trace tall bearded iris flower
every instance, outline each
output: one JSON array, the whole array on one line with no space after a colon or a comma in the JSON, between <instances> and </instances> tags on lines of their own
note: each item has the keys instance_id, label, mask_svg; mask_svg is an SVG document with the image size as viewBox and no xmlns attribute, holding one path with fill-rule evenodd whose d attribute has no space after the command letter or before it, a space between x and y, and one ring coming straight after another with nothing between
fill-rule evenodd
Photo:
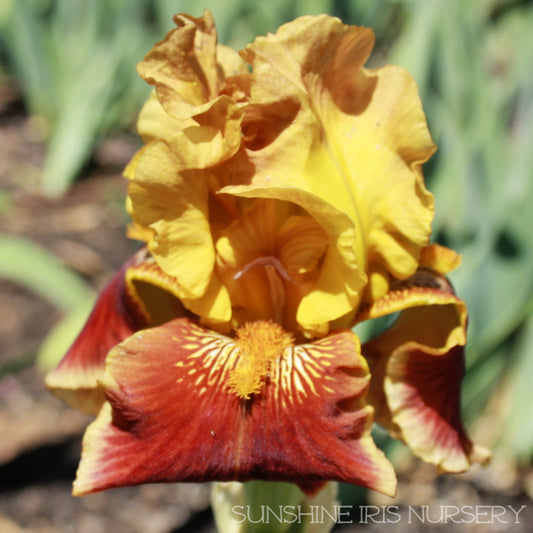
<instances>
[{"instance_id":1,"label":"tall bearded iris flower","mask_svg":"<svg viewBox=\"0 0 533 533\"><path fill-rule=\"evenodd\" d=\"M455 295L446 277L460 262L454 251L429 243L434 203L424 184L421 167L435 151L414 82L404 69L392 66L370 69L363 67L373 47L373 32L326 16L304 16L249 45L238 54L218 44L211 14L205 11L203 17L175 16L177 27L155 46L138 66L141 76L155 88L140 115L138 128L145 144L125 170L129 183L127 205L133 221L130 235L146 243L103 291L83 331L60 364L46 379L50 388L67 401L98 416L86 431L74 493L80 495L115 487L149 482L287 480L312 495L328 481L345 481L393 495L397 484L393 468L370 436L373 423L378 422L419 456L444 471L458 472L487 459L489 453L469 440L461 423L459 409L467 319L465 304ZM399 316L388 330L362 344L351 328L358 323L395 313Z\"/></svg>"}]
</instances>

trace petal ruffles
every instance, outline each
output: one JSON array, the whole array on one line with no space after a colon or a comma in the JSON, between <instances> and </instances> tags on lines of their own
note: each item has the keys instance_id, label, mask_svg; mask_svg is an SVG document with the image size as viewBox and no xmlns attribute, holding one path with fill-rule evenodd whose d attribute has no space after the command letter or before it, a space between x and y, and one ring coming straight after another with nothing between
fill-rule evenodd
<instances>
[{"instance_id":1,"label":"petal ruffles","mask_svg":"<svg viewBox=\"0 0 533 533\"><path fill-rule=\"evenodd\" d=\"M363 28L345 26L337 19L323 16L301 18L280 28L277 34L259 38L242 54L252 65L251 99L265 105L277 101L293 101L299 108L291 124L264 147L250 149L248 154L256 169L248 184L225 188L225 192L249 197L256 196L289 200L298 203L321 223L335 245L344 267L339 273L345 281L347 299L343 303L339 298L329 309L333 319L349 312L361 299L360 291L374 270L402 280L415 272L422 248L427 245L433 213L433 197L424 187L420 167L434 152L435 148L428 131L415 83L405 70L390 66L372 70L362 68L373 46L372 32ZM314 309L327 307L318 300L326 300L329 287L334 287L331 275L319 281L319 289L309 296L299 311L304 321L310 320ZM348 215L349 224L343 224L333 213L334 209ZM330 210L321 209L319 198Z\"/></svg>"},{"instance_id":2,"label":"petal ruffles","mask_svg":"<svg viewBox=\"0 0 533 533\"><path fill-rule=\"evenodd\" d=\"M300 327L295 319L301 299L313 289L320 271L319 266L329 244L327 236L320 226L313 218L304 215L299 207L291 203L264 199L256 199L241 217L230 224L222 233L216 244L217 256L217 270L230 296L233 310L234 321L238 324L261 319L273 319L290 331L297 332Z\"/></svg>"},{"instance_id":3,"label":"petal ruffles","mask_svg":"<svg viewBox=\"0 0 533 533\"><path fill-rule=\"evenodd\" d=\"M177 319L160 327L138 332L111 351L101 384L108 400L96 421L88 428L84 441L84 450L74 491L78 495L119 486L153 482L266 479L292 481L311 493L327 480L336 479L362 485L392 495L395 491L395 476L390 464L375 446L370 435L372 409L365 401L369 378L367 365L360 355L357 337L350 331L340 332L310 344L288 347L273 359L261 391L247 400L240 397L228 386L233 370L241 364L242 352L237 341L205 329L186 319Z\"/></svg>"},{"instance_id":4,"label":"petal ruffles","mask_svg":"<svg viewBox=\"0 0 533 533\"><path fill-rule=\"evenodd\" d=\"M421 166L434 151L414 82L404 70L389 66L371 71L363 67L372 49L374 39L371 30L345 25L331 16L302 17L248 46L240 55L253 67L250 75L234 57L226 58L227 50L218 46L211 16L206 12L202 18L177 17L178 28L156 45L139 67L143 76L156 87L159 104L150 100L138 126L148 143L164 142L171 157L155 157L149 145L128 170L133 219L141 227L148 227L154 232L147 245L163 270L182 279L183 297L196 302L195 311L213 321L228 321L229 302L222 303L223 289L213 289L225 311L216 313L200 301L207 286L219 283L212 269L214 232L209 233L206 223L216 217L215 211L225 209L222 199L192 188L203 187L229 196L292 202L318 223L329 242L311 291L304 291L295 313L298 326L309 336L326 335L332 322L356 310L369 283L374 300L386 292L390 278L405 279L416 271L421 249L428 243L434 200L423 184ZM197 244L204 257L197 263L189 243ZM157 161L171 161L161 173ZM199 269L183 267L194 260Z\"/></svg>"}]
</instances>

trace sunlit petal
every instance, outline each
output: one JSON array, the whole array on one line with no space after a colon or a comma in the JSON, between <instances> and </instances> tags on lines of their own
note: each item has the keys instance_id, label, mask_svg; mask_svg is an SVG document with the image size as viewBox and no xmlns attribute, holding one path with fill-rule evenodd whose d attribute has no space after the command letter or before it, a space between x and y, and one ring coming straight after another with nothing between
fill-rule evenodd
<instances>
[{"instance_id":1,"label":"sunlit petal","mask_svg":"<svg viewBox=\"0 0 533 533\"><path fill-rule=\"evenodd\" d=\"M387 366L387 375L384 386L392 420L400 428L401 436L408 444L413 453L426 461L437 465L442 472L465 472L473 462L485 462L490 458L490 454L480 446L471 442L466 433L461 421L460 408L460 389L464 371L464 347L456 346L444 354L436 354L425 346L414 343L407 343L400 346L392 353Z\"/></svg>"},{"instance_id":2,"label":"sunlit petal","mask_svg":"<svg viewBox=\"0 0 533 533\"><path fill-rule=\"evenodd\" d=\"M86 433L83 455L75 485L75 494L83 494L118 486L155 482L263 479L293 481L307 491L315 491L325 480L336 479L369 487L391 495L395 492L395 477L391 466L374 444L370 435L372 409L366 405L365 398L369 377L365 361L359 354L358 338L349 331L341 332L311 344L285 347L280 355L271 354L268 367L257 367L257 360L249 361L240 339L230 339L195 325L188 320L178 319L165 325L135 334L111 352L101 384L109 401ZM263 385L246 400L230 378L243 366L252 365L252 372L260 372ZM251 329L266 327L254 322Z\"/></svg>"},{"instance_id":3,"label":"sunlit petal","mask_svg":"<svg viewBox=\"0 0 533 533\"><path fill-rule=\"evenodd\" d=\"M154 142L146 147L135 171L135 179L130 183L129 196L134 208L135 221L153 230L154 238L149 244L149 248L157 262L165 271L179 279L183 288L184 296L195 297L201 296L205 290L212 272L214 263L214 250L209 227L207 208L207 185L204 180L198 179L187 180L177 169L174 155L163 142Z\"/></svg>"},{"instance_id":4,"label":"sunlit petal","mask_svg":"<svg viewBox=\"0 0 533 533\"><path fill-rule=\"evenodd\" d=\"M319 226L315 220L310 217L298 216L294 215L287 218L279 232L279 251L280 259L285 266L290 277L297 279L307 276L315 271L329 244L327 237L323 229Z\"/></svg>"},{"instance_id":5,"label":"sunlit petal","mask_svg":"<svg viewBox=\"0 0 533 533\"><path fill-rule=\"evenodd\" d=\"M442 275L446 275L460 266L461 260L461 256L455 251L440 245L433 243L422 250L420 261L420 268L428 269L435 273Z\"/></svg>"},{"instance_id":6,"label":"sunlit petal","mask_svg":"<svg viewBox=\"0 0 533 533\"><path fill-rule=\"evenodd\" d=\"M179 15L174 18L178 27L167 34L166 38L155 45L138 66L139 73L147 81L156 87L158 97L169 114L179 119L189 118L194 115L202 104L210 104L218 95L224 81L217 66L216 55L217 37L212 16L207 10L202 17L196 18L186 15Z\"/></svg>"},{"instance_id":7,"label":"sunlit petal","mask_svg":"<svg viewBox=\"0 0 533 533\"><path fill-rule=\"evenodd\" d=\"M354 250L354 244L356 240L354 225L348 216L320 198L290 185L269 187L265 185L257 188L245 186L227 186L220 191L248 198L273 198L293 203L304 209L316 222L327 237L329 244L325 252L318 277L315 282L312 290L303 296L297 311L296 319L299 325L311 335L323 335L329 331L329 322L353 310L357 305L360 293L367 280L364 270L359 268Z\"/></svg>"},{"instance_id":8,"label":"sunlit petal","mask_svg":"<svg viewBox=\"0 0 533 533\"><path fill-rule=\"evenodd\" d=\"M175 17L178 28L170 32L163 41L157 43L138 66L139 72L144 79L156 87L155 94L148 100L139 118L138 131L146 142L156 139L166 139L184 168L202 168L219 163L234 154L240 146L242 112L233 96L244 100L247 83L239 80L245 79L246 66L236 53L217 45L217 37L211 13L206 11L200 19L181 14ZM233 77L230 86L226 87L225 72ZM223 64L219 63L219 54Z\"/></svg>"},{"instance_id":9,"label":"sunlit petal","mask_svg":"<svg viewBox=\"0 0 533 533\"><path fill-rule=\"evenodd\" d=\"M223 189L227 193L249 197L275 198L295 202L308 212L322 227L332 242L324 261L316 289L304 299L298 310L298 321L309 329L347 314L356 307L362 297L361 290L368 282L383 281L374 291L376 299L386 292L390 277L405 278L415 273L422 248L427 245L433 213L433 198L423 185L420 167L434 151L414 81L404 70L389 66L375 70L362 69L373 45L373 32L362 28L345 26L337 19L324 17L303 17L283 27L274 35L259 38L245 50L242 56L253 65L251 97L256 105L244 119L244 125L261 134L259 143L257 133L244 140L256 172L244 183ZM282 128L274 130L268 109L276 105L276 116L283 117Z\"/></svg>"},{"instance_id":10,"label":"sunlit petal","mask_svg":"<svg viewBox=\"0 0 533 533\"><path fill-rule=\"evenodd\" d=\"M386 296L370 305L361 307L357 317L357 322L369 319L373 319L401 312L396 322L389 331L397 336L395 343L416 340L430 346L446 351L455 345L464 345L466 341L467 312L464 302L454 294L449 284L445 278L429 271L421 270L407 280L396 283Z\"/></svg>"}]
</instances>

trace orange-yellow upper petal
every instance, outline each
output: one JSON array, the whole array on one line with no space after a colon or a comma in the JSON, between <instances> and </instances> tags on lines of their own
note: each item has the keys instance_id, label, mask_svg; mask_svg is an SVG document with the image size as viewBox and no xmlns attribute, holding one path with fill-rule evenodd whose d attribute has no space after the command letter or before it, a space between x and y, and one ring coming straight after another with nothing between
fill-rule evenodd
<instances>
[{"instance_id":1,"label":"orange-yellow upper petal","mask_svg":"<svg viewBox=\"0 0 533 533\"><path fill-rule=\"evenodd\" d=\"M247 182L223 189L225 193L289 200L299 204L319 222L335 244L328 253L317 289L305 299L299 309L299 320L307 325L340 317L357 307L370 273L377 269L395 278L406 278L416 271L421 250L428 242L433 211L433 198L423 185L420 167L434 151L414 81L404 70L389 66L374 70L361 68L372 48L373 36L370 30L343 25L339 20L326 16L301 18L280 28L277 34L259 38L242 53L252 66L251 100L254 104L252 121L245 117L244 122L252 131L263 132L260 143L254 135L247 141L248 157L256 170ZM269 115L258 108L271 109L276 102L284 105L288 114L282 128L273 129ZM344 287L339 287L334 281L344 279ZM263 130L272 132L269 138Z\"/></svg>"},{"instance_id":2,"label":"orange-yellow upper petal","mask_svg":"<svg viewBox=\"0 0 533 533\"><path fill-rule=\"evenodd\" d=\"M215 252L211 231L208 208L208 185L206 176L192 171L180 171L176 159L176 155L163 141L154 141L144 148L142 156L137 162L134 179L130 182L129 196L132 203L134 220L142 226L150 228L154 236L148 243L148 247L158 265L168 274L174 276L179 284L180 298L185 301L201 299L210 288L211 294L200 307L200 314L219 321L228 321L231 316L230 306L226 291L217 280L214 270ZM216 300L217 306L212 305Z\"/></svg>"},{"instance_id":3,"label":"orange-yellow upper petal","mask_svg":"<svg viewBox=\"0 0 533 533\"><path fill-rule=\"evenodd\" d=\"M236 53L217 44L217 37L212 16L207 10L201 18L179 15L175 17L178 28L170 32L163 41L157 43L138 66L140 75L157 89L143 108L138 121L138 131L146 142L155 139L166 139L185 168L201 168L218 163L234 154L240 146L241 138L240 124L242 116L240 106L233 96L240 100L245 99L247 82L234 81L246 78L246 66ZM226 87L226 73L233 81Z\"/></svg>"},{"instance_id":4,"label":"orange-yellow upper petal","mask_svg":"<svg viewBox=\"0 0 533 533\"><path fill-rule=\"evenodd\" d=\"M142 78L156 87L158 97L168 113L178 119L185 119L204 111L204 104L210 105L218 96L224 81L216 61L217 36L212 15L207 9L201 18L195 18L184 14L174 17L178 28L169 32L165 39L156 44L138 65L138 71Z\"/></svg>"},{"instance_id":5,"label":"orange-yellow upper petal","mask_svg":"<svg viewBox=\"0 0 533 533\"><path fill-rule=\"evenodd\" d=\"M303 17L281 27L276 34L259 38L241 53L252 66L251 77L227 49L218 47L212 17L207 11L202 18L177 17L178 27L149 53L139 68L144 78L156 86L158 99L148 102L140 124L149 143L162 138L172 154L173 178L164 180L157 172L147 181L140 171L158 163L146 149L127 170L133 185L129 192L135 223L155 231L152 239L148 233L149 248L162 268L173 275L180 274L185 298L196 299L213 279L205 275L212 269L213 257L207 246L205 204L198 210L173 208L163 197L165 190L197 187L183 182L196 180L181 170L210 169L209 184L217 183L224 195L281 200L297 205L323 230L328 242L313 289L304 294L296 309L296 323L310 335L324 335L332 322L357 310L366 285L372 285L366 294L377 300L387 290L390 277L404 279L416 271L422 248L428 243L434 201L423 185L420 166L434 151L413 80L403 70L392 67L366 71L363 66L374 44L371 30L345 25L331 16ZM205 260L194 280L177 266L194 253L203 255ZM216 220L223 202L214 202L210 219ZM203 241L195 252L190 237ZM190 241L179 253L176 244ZM180 230L188 239L175 239ZM198 219L196 232L191 216ZM142 195L154 197L143 201Z\"/></svg>"}]
</instances>

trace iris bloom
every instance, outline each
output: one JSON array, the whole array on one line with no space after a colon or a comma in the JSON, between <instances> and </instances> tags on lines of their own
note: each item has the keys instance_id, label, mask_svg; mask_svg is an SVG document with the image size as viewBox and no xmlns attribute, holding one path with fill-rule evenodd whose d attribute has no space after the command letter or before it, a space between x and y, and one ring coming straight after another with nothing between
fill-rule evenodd
<instances>
[{"instance_id":1,"label":"iris bloom","mask_svg":"<svg viewBox=\"0 0 533 533\"><path fill-rule=\"evenodd\" d=\"M441 471L459 472L488 458L488 452L470 441L461 425L459 402L468 316L464 304L454 293L445 276L460 263L454 251L429 243L434 203L424 184L421 167L435 151L414 82L405 70L394 66L371 69L363 67L374 44L371 30L347 25L330 16L302 17L259 39L238 54L219 44L210 12L202 17L175 16L177 27L155 46L138 66L140 74L155 89L140 114L138 127L145 144L126 169L129 186L127 204L133 220L131 235L146 244L108 283L76 342L47 380L52 391L73 405L98 415L86 432L74 493L80 495L115 487L149 482L254 480L289 481L312 494L330 479L352 483L393 495L397 484L393 468L370 436L374 420ZM398 314L391 328L362 345L352 329L358 322Z\"/></svg>"}]
</instances>

